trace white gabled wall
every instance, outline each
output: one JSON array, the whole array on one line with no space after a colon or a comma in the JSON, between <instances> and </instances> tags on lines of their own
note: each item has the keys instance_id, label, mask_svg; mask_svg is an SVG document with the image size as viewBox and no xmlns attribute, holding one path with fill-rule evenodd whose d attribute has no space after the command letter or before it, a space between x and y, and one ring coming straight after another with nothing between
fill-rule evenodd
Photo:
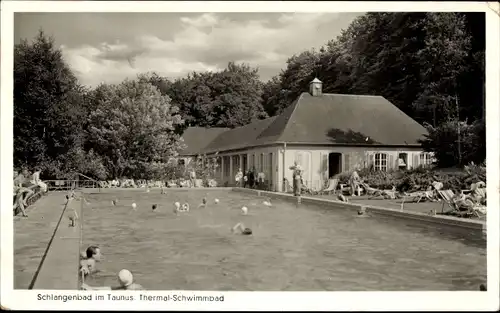
<instances>
[{"instance_id":1,"label":"white gabled wall","mask_svg":"<svg viewBox=\"0 0 500 313\"><path fill-rule=\"evenodd\" d=\"M304 170L304 175L303 179L308 186L313 189L321 189L328 179L328 155L331 153L342 153L342 172L348 171L357 168L361 169L373 165L375 153L381 153L385 154L389 169L396 169L399 153L407 153L407 167L412 168L420 165L420 154L422 154L422 150L418 148L362 147L330 147L292 146L288 145L286 149L284 167L284 176L292 184L292 171L288 168L293 165L296 160L300 163ZM282 167L282 153L279 154L280 174L280 181L283 182ZM282 184L280 184L280 191L282 191ZM283 146L279 148L283 151Z\"/></svg>"},{"instance_id":2,"label":"white gabled wall","mask_svg":"<svg viewBox=\"0 0 500 313\"><path fill-rule=\"evenodd\" d=\"M259 172L262 168L262 157L264 158L266 179L271 178L271 190L283 191L283 177L292 183L292 172L289 168L293 165L296 160L300 162L305 171L304 179L309 187L315 189L321 189L328 179L328 154L333 153L342 153L342 173L353 169L367 167L373 164L375 153L384 153L386 157L389 169L396 169L399 153L407 153L407 167L412 168L421 165L420 155L424 152L419 148L361 147L335 147L321 146L317 147L307 146L290 146L278 145L267 147L252 148L243 151L227 153L222 152L217 155L225 161L216 179L220 186L234 186L236 182L234 178L238 169L238 161L243 166L243 155L247 158L246 171L254 165ZM270 155L272 152L272 160Z\"/></svg>"}]
</instances>

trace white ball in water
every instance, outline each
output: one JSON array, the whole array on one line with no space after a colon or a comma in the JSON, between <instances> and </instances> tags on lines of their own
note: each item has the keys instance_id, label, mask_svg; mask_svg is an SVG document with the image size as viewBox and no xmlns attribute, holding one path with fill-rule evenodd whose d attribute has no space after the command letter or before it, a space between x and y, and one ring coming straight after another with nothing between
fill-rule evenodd
<instances>
[{"instance_id":1,"label":"white ball in water","mask_svg":"<svg viewBox=\"0 0 500 313\"><path fill-rule=\"evenodd\" d=\"M217 205L219 203L219 199L216 199L214 200Z\"/></svg>"},{"instance_id":2,"label":"white ball in water","mask_svg":"<svg viewBox=\"0 0 500 313\"><path fill-rule=\"evenodd\" d=\"M133 209L136 209L137 207L136 203L133 203L132 206Z\"/></svg>"},{"instance_id":3,"label":"white ball in water","mask_svg":"<svg viewBox=\"0 0 500 313\"><path fill-rule=\"evenodd\" d=\"M248 212L248 208L245 206L244 205L241 209L242 212L245 216Z\"/></svg>"}]
</instances>

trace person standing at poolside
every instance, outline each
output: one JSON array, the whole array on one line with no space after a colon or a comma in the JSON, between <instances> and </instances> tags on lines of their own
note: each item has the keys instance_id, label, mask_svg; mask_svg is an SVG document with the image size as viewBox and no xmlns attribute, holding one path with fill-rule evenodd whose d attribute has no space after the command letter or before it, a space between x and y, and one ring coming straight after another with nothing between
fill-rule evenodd
<instances>
[{"instance_id":1,"label":"person standing at poolside","mask_svg":"<svg viewBox=\"0 0 500 313\"><path fill-rule=\"evenodd\" d=\"M242 168L238 168L237 174L235 175L235 179L237 186L243 186L243 173L241 169Z\"/></svg>"},{"instance_id":2,"label":"person standing at poolside","mask_svg":"<svg viewBox=\"0 0 500 313\"><path fill-rule=\"evenodd\" d=\"M292 170L293 182L293 187L294 195L296 196L300 196L302 184L302 170L300 165L295 161L293 166L290 167L290 170Z\"/></svg>"},{"instance_id":3,"label":"person standing at poolside","mask_svg":"<svg viewBox=\"0 0 500 313\"><path fill-rule=\"evenodd\" d=\"M190 172L189 170L189 175L191 183L191 187L195 187L196 177L196 173L194 169L195 168L191 168Z\"/></svg>"},{"instance_id":4,"label":"person standing at poolside","mask_svg":"<svg viewBox=\"0 0 500 313\"><path fill-rule=\"evenodd\" d=\"M248 175L248 183L250 188L254 188L255 180L255 167L251 167L253 168L249 170Z\"/></svg>"},{"instance_id":5,"label":"person standing at poolside","mask_svg":"<svg viewBox=\"0 0 500 313\"><path fill-rule=\"evenodd\" d=\"M358 170L354 170L351 175L349 179L349 183L351 191L351 196L355 196L357 191L358 191L361 179L357 171ZM358 196L360 195L359 193Z\"/></svg>"}]
</instances>

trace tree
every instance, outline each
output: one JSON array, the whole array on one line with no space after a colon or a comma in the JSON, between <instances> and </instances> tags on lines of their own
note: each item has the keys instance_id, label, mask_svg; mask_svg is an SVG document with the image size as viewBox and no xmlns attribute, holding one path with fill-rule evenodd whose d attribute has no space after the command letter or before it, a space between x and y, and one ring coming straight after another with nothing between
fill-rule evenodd
<instances>
[{"instance_id":1,"label":"tree","mask_svg":"<svg viewBox=\"0 0 500 313\"><path fill-rule=\"evenodd\" d=\"M156 86L140 80L127 80L117 85L111 85L101 86L102 95L98 100L98 105L95 111L90 113L90 125L88 129L89 143L94 146L97 154L101 156L107 171L112 178L116 178L125 176L146 179L153 178L159 170L169 162L170 158L175 156L182 145L177 129L183 122L178 112L178 108L172 105L168 96L162 96Z\"/></svg>"},{"instance_id":2,"label":"tree","mask_svg":"<svg viewBox=\"0 0 500 313\"><path fill-rule=\"evenodd\" d=\"M179 107L187 125L207 127L235 127L247 124L253 120L268 117L261 104L262 83L259 81L258 70L244 64L237 64L230 62L227 68L219 72L190 73L186 78L178 79L171 84L167 92L172 99L173 103Z\"/></svg>"},{"instance_id":3,"label":"tree","mask_svg":"<svg viewBox=\"0 0 500 313\"><path fill-rule=\"evenodd\" d=\"M24 41L14 46L14 163L16 167L22 165L47 167L50 163L66 154L71 148L80 143L82 132L80 120L83 114L82 107L82 89L78 84L76 78L68 66L64 61L60 50L55 48L54 39L47 37L41 29L33 42Z\"/></svg>"},{"instance_id":4,"label":"tree","mask_svg":"<svg viewBox=\"0 0 500 313\"><path fill-rule=\"evenodd\" d=\"M433 152L437 160L437 165L441 167L447 167L460 166L472 162L479 164L485 161L486 155L486 151L483 142L485 131L484 124L479 121L472 123L465 121L459 121L455 119L451 119L434 128L430 123L425 125L429 133L421 142L423 149L428 152ZM459 144L459 132L460 134L460 147Z\"/></svg>"},{"instance_id":5,"label":"tree","mask_svg":"<svg viewBox=\"0 0 500 313\"><path fill-rule=\"evenodd\" d=\"M464 17L457 13L440 13L435 12L426 14L425 22L423 28L425 35L425 46L417 54L419 59L418 63L422 69L420 74L422 89L421 93L413 103L423 120L430 121L435 125L454 117L460 119L461 98L459 90L466 86L460 86L460 77L467 69L466 59L470 52L471 35L466 32Z\"/></svg>"}]
</instances>

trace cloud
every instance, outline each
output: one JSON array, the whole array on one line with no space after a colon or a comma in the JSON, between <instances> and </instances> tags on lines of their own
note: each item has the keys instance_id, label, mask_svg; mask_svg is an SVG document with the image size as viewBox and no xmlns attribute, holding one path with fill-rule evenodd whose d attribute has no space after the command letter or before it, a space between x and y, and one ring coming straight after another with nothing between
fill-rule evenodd
<instances>
[{"instance_id":1,"label":"cloud","mask_svg":"<svg viewBox=\"0 0 500 313\"><path fill-rule=\"evenodd\" d=\"M128 77L133 77L140 73L151 71L172 78L184 76L193 71L213 71L222 69L231 61L247 63L260 69L262 79L268 79L279 72L285 65L286 60L293 55L314 47L318 47L339 34L341 29L346 27L356 14L347 15L339 13L244 14L224 14L206 13L195 16L175 16L178 26L167 36L162 36L158 29L135 30L134 37L120 42L112 38L107 42L96 44L83 44L70 47L62 46L63 54L83 84L94 86L102 81L116 83ZM168 28L161 32L168 33Z\"/></svg>"}]
</instances>

